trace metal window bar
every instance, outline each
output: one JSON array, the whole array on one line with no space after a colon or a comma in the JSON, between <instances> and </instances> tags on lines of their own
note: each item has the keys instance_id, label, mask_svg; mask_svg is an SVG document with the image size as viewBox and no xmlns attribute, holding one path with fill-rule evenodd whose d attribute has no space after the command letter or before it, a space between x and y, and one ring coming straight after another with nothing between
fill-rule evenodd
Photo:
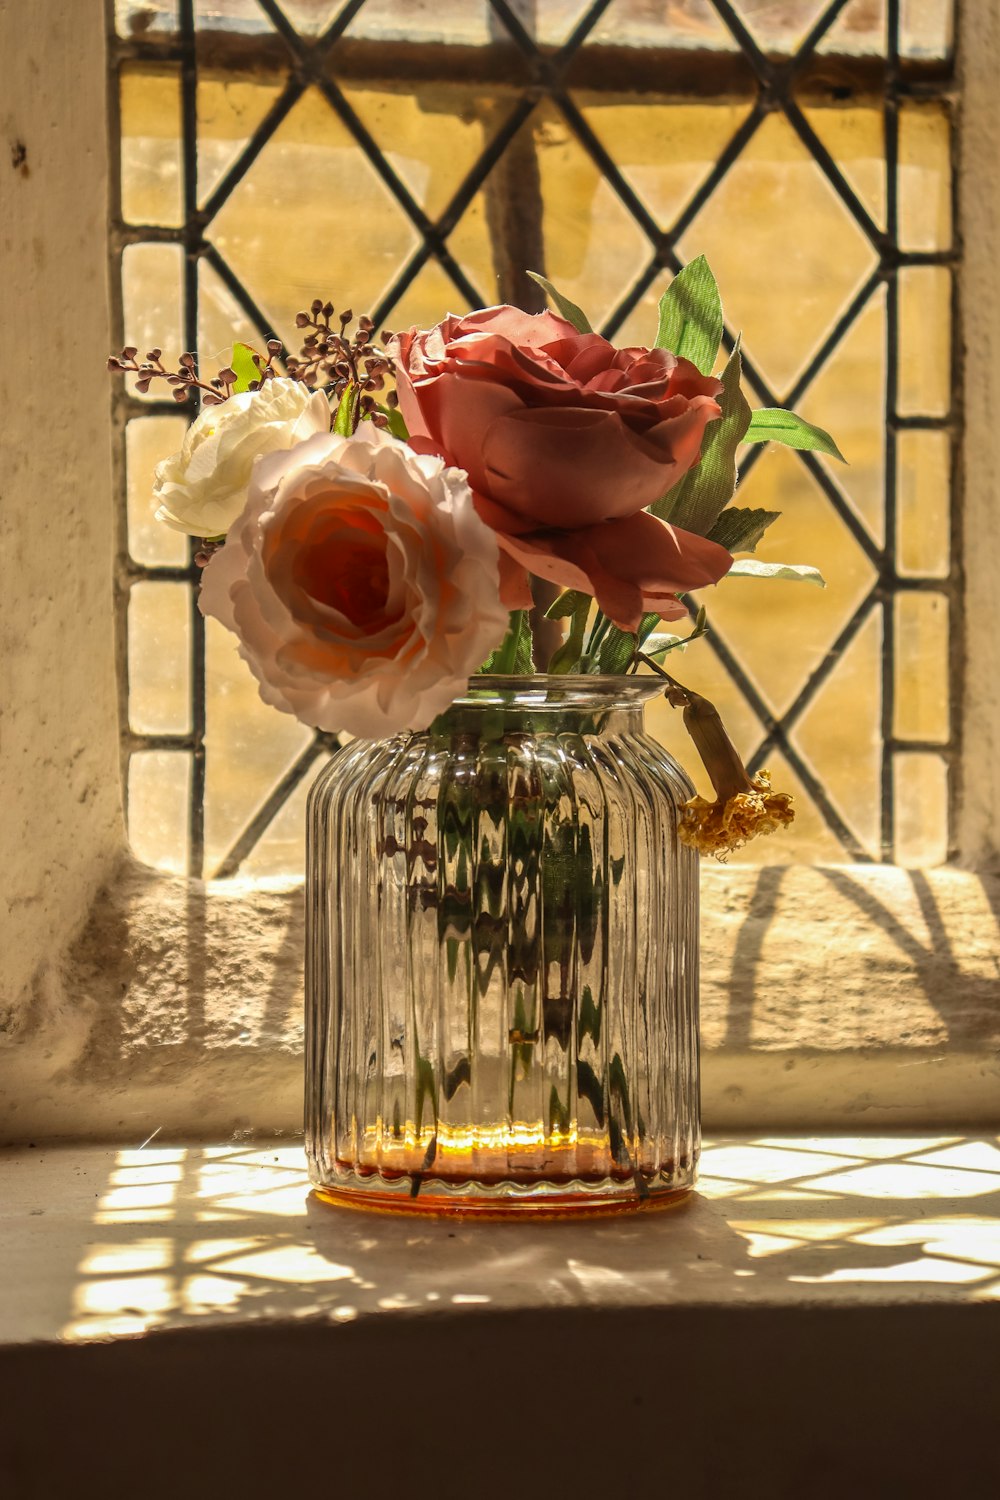
<instances>
[{"instance_id":1,"label":"metal window bar","mask_svg":"<svg viewBox=\"0 0 1000 1500\"><path fill-rule=\"evenodd\" d=\"M903 415L897 410L899 347L898 271L908 266L957 266L959 251L904 252L898 242L898 122L901 101L924 97L950 102L950 63L900 64L900 0L887 0L887 57L838 59L862 89L882 94L885 127L886 229L881 231L809 124L795 94L809 74L819 45L850 0L831 0L793 56L777 59L764 53L729 0L710 1L740 50L735 64L749 70L757 90L752 108L669 229L662 230L590 127L566 88L566 76L611 0L594 0L560 48L544 48L534 39L533 0L489 0L492 44L476 53L502 52L493 79L511 84L511 48L525 67L521 97L437 219L430 220L378 147L336 82L339 42L352 44L351 76L364 76L364 54L374 50L349 38L347 30L366 0L350 0L319 38L301 37L275 0L256 0L274 32L253 40L260 66L287 73L282 91L202 207L198 203L196 87L198 64L194 0L177 0L174 34L122 39L115 33L114 0L107 0L110 43L109 110L113 147L120 141L119 70L124 63L144 58L179 63L181 80L183 223L179 228L124 223L118 174L113 176L110 204L114 340L124 342L120 259L127 244L176 242L184 254L183 319L185 347L197 349L199 265L210 265L263 340L274 330L239 278L204 233L308 86L318 88L418 233L420 242L370 315L381 325L427 261L436 260L471 307L485 302L448 249L448 237L481 188L505 191L497 169L541 98L551 100L650 244L650 260L606 320L601 332L612 338L662 271L682 268L675 246L770 112L781 111L873 248L879 260L782 402L746 353L745 375L765 405L796 404L809 389L881 287L886 287L884 546L878 545L829 471L811 452L797 454L877 572L877 579L783 715L773 716L731 646L715 630L706 638L762 726L762 737L748 763L755 772L774 749L783 754L851 860L871 860L790 738L791 731L873 611L881 611L883 631L881 686L881 860L894 855L893 757L899 751L931 750L946 761L953 807L958 753L956 702L962 683L959 573L955 546L948 576L925 579L899 576L895 556L897 437L902 430L937 429L952 436L952 485L957 485L957 437L962 423L958 342L952 337L952 409L942 417ZM893 731L895 672L893 601L901 591L926 589L945 596L950 603L951 737L946 743L898 740ZM129 558L123 505L118 525L117 605L121 702L128 702L126 606L131 585L144 580L187 583L191 597L191 729L183 734L132 733L123 714L122 765L138 750L173 749L191 754L192 774L188 824L190 874L204 874L205 718L204 622L196 605L198 576L192 544L186 567L145 566ZM338 741L318 732L252 816L214 874L233 875L317 758ZM604 45L587 88L621 90L621 79L662 92L665 75L663 54L653 49L645 76L642 53L627 47L624 62ZM685 72L677 92L703 99L722 96L733 85L734 58L686 53L673 59ZM142 401L118 390L113 401L120 438L116 478L124 491L124 432L128 418L178 413L171 401ZM402 79L426 76L428 50L415 43L394 43L390 63ZM540 201L528 213L527 251L540 243ZM494 244L502 285L516 256ZM762 450L751 449L741 466L741 481L750 473ZM247 43L241 40L239 58L245 70ZM734 332L725 330L726 347L733 348ZM385 51L378 76L386 77Z\"/></svg>"}]
</instances>

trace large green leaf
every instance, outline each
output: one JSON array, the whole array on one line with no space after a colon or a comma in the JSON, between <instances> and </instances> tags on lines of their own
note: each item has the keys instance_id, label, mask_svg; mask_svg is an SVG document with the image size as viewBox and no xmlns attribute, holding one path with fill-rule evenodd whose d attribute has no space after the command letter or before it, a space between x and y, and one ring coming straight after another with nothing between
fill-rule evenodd
<instances>
[{"instance_id":1,"label":"large green leaf","mask_svg":"<svg viewBox=\"0 0 1000 1500\"><path fill-rule=\"evenodd\" d=\"M527 611L517 610L510 613L508 631L501 642L480 669L481 673L500 675L528 675L534 671L532 656L532 637Z\"/></svg>"},{"instance_id":2,"label":"large green leaf","mask_svg":"<svg viewBox=\"0 0 1000 1500\"><path fill-rule=\"evenodd\" d=\"M766 530L782 513L758 509L731 506L722 511L708 535L710 539L734 553L740 551L754 551Z\"/></svg>"},{"instance_id":3,"label":"large green leaf","mask_svg":"<svg viewBox=\"0 0 1000 1500\"><path fill-rule=\"evenodd\" d=\"M589 333L593 330L586 316L578 306L558 291L548 279L536 272L528 271L527 275L545 290L561 316L571 323L580 333Z\"/></svg>"},{"instance_id":4,"label":"large green leaf","mask_svg":"<svg viewBox=\"0 0 1000 1500\"><path fill-rule=\"evenodd\" d=\"M817 451L847 463L834 440L825 430L805 421L794 413L780 408L763 408L754 411L744 439L747 443L777 442L798 450Z\"/></svg>"},{"instance_id":5,"label":"large green leaf","mask_svg":"<svg viewBox=\"0 0 1000 1500\"><path fill-rule=\"evenodd\" d=\"M666 349L693 362L703 374L710 374L715 364L723 333L723 315L718 286L706 259L702 254L681 270L664 292L659 305L659 325L655 347Z\"/></svg>"},{"instance_id":6,"label":"large green leaf","mask_svg":"<svg viewBox=\"0 0 1000 1500\"><path fill-rule=\"evenodd\" d=\"M808 582L825 588L825 581L818 569L810 565L792 565L766 562L756 559L737 559L727 574L727 578L738 577Z\"/></svg>"},{"instance_id":7,"label":"large green leaf","mask_svg":"<svg viewBox=\"0 0 1000 1500\"><path fill-rule=\"evenodd\" d=\"M582 610L588 611L593 602L592 597L581 591L575 590L563 590L545 611L545 617L554 620L572 617L576 615Z\"/></svg>"},{"instance_id":8,"label":"large green leaf","mask_svg":"<svg viewBox=\"0 0 1000 1500\"><path fill-rule=\"evenodd\" d=\"M701 460L683 477L665 497L650 507L651 512L672 524L702 536L707 536L733 495L737 478L736 451L748 428L751 410L741 388L741 356L737 343L722 375L723 390L718 399L723 414L706 428Z\"/></svg>"}]
</instances>

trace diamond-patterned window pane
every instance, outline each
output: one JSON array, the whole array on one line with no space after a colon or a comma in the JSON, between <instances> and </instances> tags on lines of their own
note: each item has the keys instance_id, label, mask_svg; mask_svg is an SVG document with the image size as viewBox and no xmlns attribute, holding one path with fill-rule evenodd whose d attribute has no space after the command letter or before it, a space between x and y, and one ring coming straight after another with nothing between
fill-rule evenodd
<instances>
[{"instance_id":1,"label":"diamond-patterned window pane","mask_svg":"<svg viewBox=\"0 0 1000 1500\"><path fill-rule=\"evenodd\" d=\"M683 658L683 678L717 702L748 761L799 798L794 834L745 851L748 860L937 860L947 855L949 778L956 750L948 630L956 606L950 492L957 405L952 356L953 12L940 0L116 0L112 58L119 96L121 189L115 244L122 342L197 350L208 366L226 361L232 337L253 342L273 332L294 347L293 314L320 292L399 328L500 299L540 305L524 268L541 268L620 343L650 343L661 289L686 259L708 253L727 301L727 345L742 331L750 398L757 405L789 404L839 437L850 467L786 450L745 450L741 501L783 512L758 555L822 565L826 590L730 580L708 598L712 634ZM184 418L155 390L117 402L123 447L121 643L132 700L126 716L132 844L142 859L201 875L278 874L301 869L302 803L331 740L263 707L228 635L198 615L193 547L152 522L147 498L155 462L178 444ZM653 729L691 766L691 750L672 709L654 708Z\"/></svg>"}]
</instances>

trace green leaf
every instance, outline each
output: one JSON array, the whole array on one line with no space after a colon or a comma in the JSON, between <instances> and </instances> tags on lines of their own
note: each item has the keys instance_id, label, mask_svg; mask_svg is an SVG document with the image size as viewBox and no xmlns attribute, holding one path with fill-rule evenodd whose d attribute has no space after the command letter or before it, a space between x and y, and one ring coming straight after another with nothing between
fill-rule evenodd
<instances>
[{"instance_id":1,"label":"green leaf","mask_svg":"<svg viewBox=\"0 0 1000 1500\"><path fill-rule=\"evenodd\" d=\"M758 509L729 507L722 511L708 535L710 540L714 541L731 552L744 551L753 552L767 529L782 513Z\"/></svg>"},{"instance_id":2,"label":"green leaf","mask_svg":"<svg viewBox=\"0 0 1000 1500\"><path fill-rule=\"evenodd\" d=\"M600 674L619 675L627 671L633 660L635 651L641 648L649 636L661 622L661 615L649 612L643 616L636 632L625 632L612 625L601 641L598 660Z\"/></svg>"},{"instance_id":3,"label":"green leaf","mask_svg":"<svg viewBox=\"0 0 1000 1500\"><path fill-rule=\"evenodd\" d=\"M561 592L545 612L545 618L556 620L575 616L585 607L588 612L593 601L591 596L577 590L566 590Z\"/></svg>"},{"instance_id":4,"label":"green leaf","mask_svg":"<svg viewBox=\"0 0 1000 1500\"><path fill-rule=\"evenodd\" d=\"M677 526L702 536L708 536L733 494L737 480L736 451L748 428L751 410L741 388L741 357L738 343L722 374L723 390L718 399L723 414L706 428L700 462L690 469L665 497L650 507L653 514Z\"/></svg>"},{"instance_id":5,"label":"green leaf","mask_svg":"<svg viewBox=\"0 0 1000 1500\"><path fill-rule=\"evenodd\" d=\"M698 611L693 629L688 635L683 637L662 632L654 631L649 637L643 649L645 654L655 660L660 660L672 650L684 651L689 644L708 633L708 628L706 611L703 605Z\"/></svg>"},{"instance_id":6,"label":"green leaf","mask_svg":"<svg viewBox=\"0 0 1000 1500\"><path fill-rule=\"evenodd\" d=\"M667 287L659 303L659 324L655 347L664 348L693 362L703 374L711 374L722 339L723 315L718 286L706 259L703 255L689 262Z\"/></svg>"},{"instance_id":7,"label":"green leaf","mask_svg":"<svg viewBox=\"0 0 1000 1500\"><path fill-rule=\"evenodd\" d=\"M527 275L545 290L561 316L573 325L581 333L589 333L593 330L586 316L578 306L559 292L547 278L533 271L528 271Z\"/></svg>"},{"instance_id":8,"label":"green leaf","mask_svg":"<svg viewBox=\"0 0 1000 1500\"><path fill-rule=\"evenodd\" d=\"M654 631L644 647L644 654L654 660L661 659L672 650L676 649L683 650L687 644L687 638L662 632Z\"/></svg>"},{"instance_id":9,"label":"green leaf","mask_svg":"<svg viewBox=\"0 0 1000 1500\"><path fill-rule=\"evenodd\" d=\"M508 630L501 642L480 669L480 673L487 673L495 675L530 675L534 670L532 655L532 640L527 611L517 610L510 613Z\"/></svg>"},{"instance_id":10,"label":"green leaf","mask_svg":"<svg viewBox=\"0 0 1000 1500\"><path fill-rule=\"evenodd\" d=\"M773 441L798 450L817 451L847 463L832 437L824 430L805 421L794 413L780 408L764 408L754 411L744 438L747 443L760 443Z\"/></svg>"},{"instance_id":11,"label":"green leaf","mask_svg":"<svg viewBox=\"0 0 1000 1500\"><path fill-rule=\"evenodd\" d=\"M564 642L553 654L547 668L548 672L554 674L568 673L579 668L584 644L584 638L588 617L593 601L586 593L570 590L559 596L546 613L547 617L555 619L570 617L570 629ZM559 613L552 613L558 609Z\"/></svg>"},{"instance_id":12,"label":"green leaf","mask_svg":"<svg viewBox=\"0 0 1000 1500\"><path fill-rule=\"evenodd\" d=\"M392 435L405 442L409 435L405 422L399 409L376 403L377 409L388 419L388 429Z\"/></svg>"},{"instance_id":13,"label":"green leaf","mask_svg":"<svg viewBox=\"0 0 1000 1500\"><path fill-rule=\"evenodd\" d=\"M249 346L243 343L234 343L231 362L231 369L236 373L237 379L232 391L237 394L248 391L252 383L258 381L260 376L260 371L255 360L255 351Z\"/></svg>"},{"instance_id":14,"label":"green leaf","mask_svg":"<svg viewBox=\"0 0 1000 1500\"><path fill-rule=\"evenodd\" d=\"M343 436L352 436L356 430L359 395L358 387L350 382L346 388L340 401L336 415L333 430L335 434Z\"/></svg>"},{"instance_id":15,"label":"green leaf","mask_svg":"<svg viewBox=\"0 0 1000 1500\"><path fill-rule=\"evenodd\" d=\"M809 565L793 565L765 562L755 559L737 559L725 577L756 578L808 582L825 588L825 581L818 569Z\"/></svg>"}]
</instances>

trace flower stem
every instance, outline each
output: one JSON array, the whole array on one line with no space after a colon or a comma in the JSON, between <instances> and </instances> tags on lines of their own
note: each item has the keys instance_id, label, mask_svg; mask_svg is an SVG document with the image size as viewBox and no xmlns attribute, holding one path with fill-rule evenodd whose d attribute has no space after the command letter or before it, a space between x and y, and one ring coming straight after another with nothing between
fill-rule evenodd
<instances>
[{"instance_id":1,"label":"flower stem","mask_svg":"<svg viewBox=\"0 0 1000 1500\"><path fill-rule=\"evenodd\" d=\"M752 783L740 757L726 730L718 710L710 700L685 687L642 651L636 650L635 659L644 663L667 682L666 697L673 707L682 707L684 724L704 764L720 802L725 803L734 795L752 790Z\"/></svg>"}]
</instances>

